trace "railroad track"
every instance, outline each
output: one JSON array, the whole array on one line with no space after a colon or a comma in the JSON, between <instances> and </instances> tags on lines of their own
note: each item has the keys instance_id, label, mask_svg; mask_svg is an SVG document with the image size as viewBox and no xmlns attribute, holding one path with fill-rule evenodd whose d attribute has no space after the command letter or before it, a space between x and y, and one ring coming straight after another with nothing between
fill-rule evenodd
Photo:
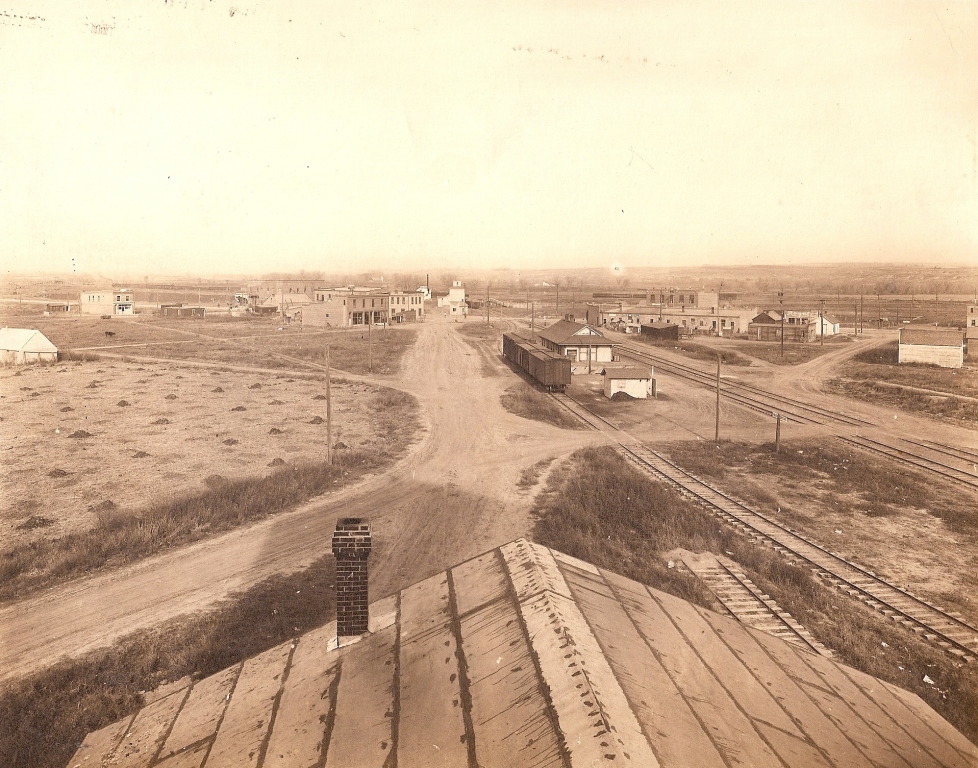
<instances>
[{"instance_id":1,"label":"railroad track","mask_svg":"<svg viewBox=\"0 0 978 768\"><path fill-rule=\"evenodd\" d=\"M782 610L770 596L763 593L743 572L737 564L727 558L710 554L702 555L684 553L681 558L686 567L700 579L732 616L747 625L827 657L832 657L833 653L817 640L788 613Z\"/></svg>"},{"instance_id":2,"label":"railroad track","mask_svg":"<svg viewBox=\"0 0 978 768\"><path fill-rule=\"evenodd\" d=\"M932 441L925 441L921 442L904 438L904 441L921 447L953 457L965 462L973 464L978 463L978 453L973 452L966 449Z\"/></svg>"},{"instance_id":3,"label":"railroad track","mask_svg":"<svg viewBox=\"0 0 978 768\"><path fill-rule=\"evenodd\" d=\"M883 579L870 570L851 561L809 538L756 511L684 470L658 453L647 448L628 436L569 396L561 395L559 401L575 414L582 412L588 416L584 421L595 429L606 430L595 424L604 424L618 434L619 450L625 458L646 473L677 488L680 493L760 544L770 546L780 553L805 563L818 577L921 637L968 663L978 657L978 629L957 614L943 609L918 596Z\"/></svg>"},{"instance_id":4,"label":"railroad track","mask_svg":"<svg viewBox=\"0 0 978 768\"><path fill-rule=\"evenodd\" d=\"M609 428L614 431L618 431L618 427L603 417L588 409L580 403L564 393L550 393L550 396L560 405L586 424L599 431Z\"/></svg>"},{"instance_id":5,"label":"railroad track","mask_svg":"<svg viewBox=\"0 0 978 768\"><path fill-rule=\"evenodd\" d=\"M839 436L839 440L864 450L870 451L933 473L950 480L978 489L978 474L973 473L895 446L870 438L858 435L850 437Z\"/></svg>"},{"instance_id":6,"label":"railroad track","mask_svg":"<svg viewBox=\"0 0 978 768\"><path fill-rule=\"evenodd\" d=\"M770 392L750 384L721 379L721 395L732 401L749 409L768 415L774 412L780 413L782 417L799 423L824 425L833 423L851 426L873 426L872 422L845 413L834 411ZM653 354L629 344L622 344L621 349L628 356L656 367L670 374L706 387L715 387L716 383L714 376L698 369Z\"/></svg>"}]
</instances>

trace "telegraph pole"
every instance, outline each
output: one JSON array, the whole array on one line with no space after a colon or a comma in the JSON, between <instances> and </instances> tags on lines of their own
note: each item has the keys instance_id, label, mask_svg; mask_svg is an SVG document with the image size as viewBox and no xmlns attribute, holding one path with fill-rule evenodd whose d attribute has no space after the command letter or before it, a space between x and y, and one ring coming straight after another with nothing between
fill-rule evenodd
<instances>
[{"instance_id":1,"label":"telegraph pole","mask_svg":"<svg viewBox=\"0 0 978 768\"><path fill-rule=\"evenodd\" d=\"M326 367L327 371L326 382L326 431L327 441L326 460L327 466L332 464L331 414L330 357L330 346L327 342L326 349Z\"/></svg>"},{"instance_id":2,"label":"telegraph pole","mask_svg":"<svg viewBox=\"0 0 978 768\"><path fill-rule=\"evenodd\" d=\"M535 326L534 322L535 304L533 301L530 305L531 307L531 336L534 334L535 330L534 331Z\"/></svg>"},{"instance_id":3,"label":"telegraph pole","mask_svg":"<svg viewBox=\"0 0 978 768\"><path fill-rule=\"evenodd\" d=\"M370 312L367 313L368 321L368 373L372 374L372 347L371 328L373 319Z\"/></svg>"},{"instance_id":4,"label":"telegraph pole","mask_svg":"<svg viewBox=\"0 0 978 768\"><path fill-rule=\"evenodd\" d=\"M784 358L784 319L785 319L783 306L784 302L783 298L784 294L783 290L778 292L781 320L780 356Z\"/></svg>"},{"instance_id":5,"label":"telegraph pole","mask_svg":"<svg viewBox=\"0 0 978 768\"><path fill-rule=\"evenodd\" d=\"M721 357L718 353L717 358L716 391L716 412L715 435L715 443L719 445L720 423L720 381Z\"/></svg>"},{"instance_id":6,"label":"telegraph pole","mask_svg":"<svg viewBox=\"0 0 978 768\"><path fill-rule=\"evenodd\" d=\"M490 324L489 295L489 280L487 280L486 291L486 323L488 327Z\"/></svg>"},{"instance_id":7,"label":"telegraph pole","mask_svg":"<svg viewBox=\"0 0 978 768\"><path fill-rule=\"evenodd\" d=\"M824 322L824 299L820 300L819 322L820 346L824 346L824 337L825 333Z\"/></svg>"},{"instance_id":8,"label":"telegraph pole","mask_svg":"<svg viewBox=\"0 0 978 768\"><path fill-rule=\"evenodd\" d=\"M776 429L775 450L776 454L780 452L780 444L781 426L782 416L779 412L776 415Z\"/></svg>"},{"instance_id":9,"label":"telegraph pole","mask_svg":"<svg viewBox=\"0 0 978 768\"><path fill-rule=\"evenodd\" d=\"M863 296L861 293L859 304L859 332L860 334L864 333L864 323L863 300Z\"/></svg>"}]
</instances>

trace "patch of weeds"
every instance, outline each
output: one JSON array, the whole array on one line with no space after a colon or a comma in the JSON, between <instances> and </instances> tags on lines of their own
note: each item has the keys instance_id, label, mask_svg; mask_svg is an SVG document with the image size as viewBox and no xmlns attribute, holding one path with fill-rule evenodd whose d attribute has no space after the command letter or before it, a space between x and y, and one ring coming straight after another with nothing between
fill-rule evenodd
<instances>
[{"instance_id":1,"label":"patch of weeds","mask_svg":"<svg viewBox=\"0 0 978 768\"><path fill-rule=\"evenodd\" d=\"M543 473L552 463L555 457L550 457L537 462L529 467L525 468L521 473L520 478L517 483L517 487L521 489L526 489L535 486Z\"/></svg>"},{"instance_id":2,"label":"patch of weeds","mask_svg":"<svg viewBox=\"0 0 978 768\"><path fill-rule=\"evenodd\" d=\"M48 527L54 524L54 521L45 517L37 515L32 515L24 521L16 526L16 530L31 530L41 528Z\"/></svg>"},{"instance_id":3,"label":"patch of weeds","mask_svg":"<svg viewBox=\"0 0 978 768\"><path fill-rule=\"evenodd\" d=\"M545 394L537 390L525 381L520 381L503 392L499 400L506 410L515 415L524 418L544 422L563 429L586 429L587 427Z\"/></svg>"}]
</instances>

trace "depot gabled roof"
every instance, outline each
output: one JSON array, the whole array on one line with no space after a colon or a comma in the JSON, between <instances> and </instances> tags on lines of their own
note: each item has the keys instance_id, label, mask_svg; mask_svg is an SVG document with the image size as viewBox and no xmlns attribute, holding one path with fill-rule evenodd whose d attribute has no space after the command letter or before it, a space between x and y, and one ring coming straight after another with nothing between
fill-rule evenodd
<instances>
[{"instance_id":1,"label":"depot gabled roof","mask_svg":"<svg viewBox=\"0 0 978 768\"><path fill-rule=\"evenodd\" d=\"M32 329L0 328L0 350L35 353L55 353L59 350L45 335L38 330Z\"/></svg>"},{"instance_id":2,"label":"depot gabled roof","mask_svg":"<svg viewBox=\"0 0 978 768\"><path fill-rule=\"evenodd\" d=\"M154 701L129 718L89 735L69 766L119 765L170 768L353 766L446 766L619 767L839 766L969 766L978 758L977 749L913 694L671 596L525 540L519 540L444 571L371 606L371 632L352 645L335 649L335 622Z\"/></svg>"},{"instance_id":3,"label":"depot gabled roof","mask_svg":"<svg viewBox=\"0 0 978 768\"><path fill-rule=\"evenodd\" d=\"M613 346L612 342L605 337L591 325L568 320L560 320L539 333L539 337L558 345L570 345Z\"/></svg>"}]
</instances>

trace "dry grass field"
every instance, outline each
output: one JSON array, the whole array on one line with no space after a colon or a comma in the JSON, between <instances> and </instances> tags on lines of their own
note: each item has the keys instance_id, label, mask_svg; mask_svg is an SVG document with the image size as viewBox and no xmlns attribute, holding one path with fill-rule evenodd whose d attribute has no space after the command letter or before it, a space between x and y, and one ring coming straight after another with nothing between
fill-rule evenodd
<instances>
[{"instance_id":1,"label":"dry grass field","mask_svg":"<svg viewBox=\"0 0 978 768\"><path fill-rule=\"evenodd\" d=\"M196 369L175 364L143 364L113 360L0 369L0 398L3 402L3 451L0 457L0 482L4 489L0 518L3 551L30 541L55 538L92 527L108 513L133 512L160 501L211 487L219 482L268 474L272 465L321 461L325 455L325 385L323 377L284 373L265 374ZM393 453L416 438L409 415L413 404L385 401L385 388L340 379L332 381L333 441L356 451Z\"/></svg>"}]
</instances>

